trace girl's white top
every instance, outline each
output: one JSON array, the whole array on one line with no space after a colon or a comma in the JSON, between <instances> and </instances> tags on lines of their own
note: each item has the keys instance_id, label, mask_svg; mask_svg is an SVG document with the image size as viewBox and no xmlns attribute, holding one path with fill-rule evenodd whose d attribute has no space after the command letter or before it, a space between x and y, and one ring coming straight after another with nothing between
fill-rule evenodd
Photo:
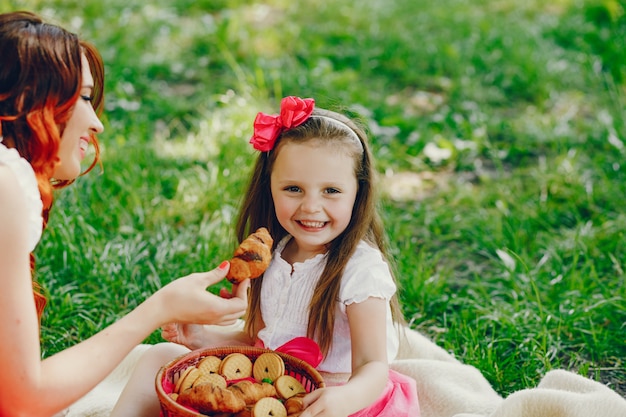
<instances>
[{"instance_id":1,"label":"girl's white top","mask_svg":"<svg viewBox=\"0 0 626 417\"><path fill-rule=\"evenodd\" d=\"M33 251L38 243L42 234L43 220L42 213L43 205L34 171L29 162L20 156L16 149L6 147L1 142L0 136L0 165L6 166L13 171L20 187L23 191L28 203L29 241L29 250Z\"/></svg>"},{"instance_id":2,"label":"girl's white top","mask_svg":"<svg viewBox=\"0 0 626 417\"><path fill-rule=\"evenodd\" d=\"M307 330L309 311L308 307L316 285L326 264L327 254L320 254L302 263L296 263L292 266L282 258L282 252L291 237L287 236L277 245L271 262L263 277L261 296L261 312L266 327L259 331L258 336L267 348L276 349L293 338L307 335ZM346 266L344 273L336 306L335 326L331 349L317 369L324 372L335 373L351 373L351 347L350 330L346 310L347 305L363 302L371 297L389 300L397 290L387 264L379 251L364 242L360 242L354 254ZM399 345L399 335L396 326L392 323L391 308L387 306L387 348L389 364L396 357Z\"/></svg>"}]
</instances>

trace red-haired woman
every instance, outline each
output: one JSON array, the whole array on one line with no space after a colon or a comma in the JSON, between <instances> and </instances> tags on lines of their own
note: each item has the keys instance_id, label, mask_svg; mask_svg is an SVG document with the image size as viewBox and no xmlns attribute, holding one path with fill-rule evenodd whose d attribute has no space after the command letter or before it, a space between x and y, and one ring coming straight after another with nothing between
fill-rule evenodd
<instances>
[{"instance_id":1,"label":"red-haired woman","mask_svg":"<svg viewBox=\"0 0 626 417\"><path fill-rule=\"evenodd\" d=\"M0 336L0 416L50 416L65 409L89 391L109 374L131 350L157 328L169 322L231 324L245 312L247 301L243 285L231 299L218 297L206 291L206 287L221 280L228 270L228 262L209 272L192 274L172 282L147 299L133 311L96 335L66 350L42 360L39 336L39 320L46 301L33 284L32 274L34 267L32 253L42 235L53 200L53 190L69 185L82 173L81 164L90 143L95 149L95 159L85 171L89 171L98 161L99 153L96 135L104 130L98 116L103 104L103 64L96 49L61 27L43 22L37 15L27 12L0 14L0 179Z\"/></svg>"}]
</instances>

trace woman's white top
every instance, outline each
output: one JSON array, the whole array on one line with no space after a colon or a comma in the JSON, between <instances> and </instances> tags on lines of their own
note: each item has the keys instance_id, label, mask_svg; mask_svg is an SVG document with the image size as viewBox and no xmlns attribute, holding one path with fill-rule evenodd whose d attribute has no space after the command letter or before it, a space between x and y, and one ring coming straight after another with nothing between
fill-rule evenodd
<instances>
[{"instance_id":1,"label":"woman's white top","mask_svg":"<svg viewBox=\"0 0 626 417\"><path fill-rule=\"evenodd\" d=\"M287 236L277 245L270 264L263 277L261 296L261 307L262 317L266 327L259 331L258 337L262 340L266 348L275 349L296 337L306 336L309 316L309 304L316 285L326 264L327 254L320 254L302 263L296 263L292 266L282 258L282 252L291 237ZM361 241L354 254L346 266L344 273L336 306L334 334L330 351L317 369L329 373L351 373L351 348L350 329L345 309L349 304L362 302L371 297L389 300L397 290L388 266L380 251ZM396 357L399 345L399 337L397 329L392 320L391 309L387 306L387 350L389 364Z\"/></svg>"},{"instance_id":2,"label":"woman's white top","mask_svg":"<svg viewBox=\"0 0 626 417\"><path fill-rule=\"evenodd\" d=\"M43 220L42 213L43 205L34 170L28 161L21 157L17 150L12 148L8 148L1 143L2 139L0 136L0 165L7 166L14 173L20 187L23 191L28 202L29 244L29 251L33 251L38 243L42 234Z\"/></svg>"}]
</instances>

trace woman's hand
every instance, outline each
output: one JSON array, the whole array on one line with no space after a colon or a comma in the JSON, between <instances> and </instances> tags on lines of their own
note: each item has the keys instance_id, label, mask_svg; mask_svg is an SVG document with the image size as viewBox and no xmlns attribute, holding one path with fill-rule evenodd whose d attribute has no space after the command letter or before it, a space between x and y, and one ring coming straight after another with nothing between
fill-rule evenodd
<instances>
[{"instance_id":1,"label":"woman's hand","mask_svg":"<svg viewBox=\"0 0 626 417\"><path fill-rule=\"evenodd\" d=\"M156 292L151 298L157 302L157 307L155 313L159 315L159 327L168 323L191 324L204 324L227 325L233 324L244 315L248 304L247 296L248 282L233 288L234 294L229 294L225 297L218 296L207 291L208 287L224 279L229 267L229 263L225 261L217 268L208 272L196 273L174 280Z\"/></svg>"},{"instance_id":2,"label":"woman's hand","mask_svg":"<svg viewBox=\"0 0 626 417\"><path fill-rule=\"evenodd\" d=\"M166 341L186 346L189 350L194 350L208 345L207 336L208 330L206 325L194 324L168 323L161 327L161 335Z\"/></svg>"}]
</instances>

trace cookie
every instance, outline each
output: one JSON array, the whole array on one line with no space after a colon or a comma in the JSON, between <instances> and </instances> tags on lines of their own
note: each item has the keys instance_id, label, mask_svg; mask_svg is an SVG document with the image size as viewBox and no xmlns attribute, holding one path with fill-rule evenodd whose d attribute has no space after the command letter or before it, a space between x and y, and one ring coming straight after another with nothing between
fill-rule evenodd
<instances>
[{"instance_id":1,"label":"cookie","mask_svg":"<svg viewBox=\"0 0 626 417\"><path fill-rule=\"evenodd\" d=\"M283 399L288 399L294 396L302 393L306 393L306 391L301 383L295 378L291 376L287 375L282 375L275 380L274 385L279 396Z\"/></svg>"},{"instance_id":2,"label":"cookie","mask_svg":"<svg viewBox=\"0 0 626 417\"><path fill-rule=\"evenodd\" d=\"M194 381L193 385L194 387L201 384L211 384L221 388L227 388L227 382L225 378L217 373L205 373L201 371L201 375Z\"/></svg>"},{"instance_id":3,"label":"cookie","mask_svg":"<svg viewBox=\"0 0 626 417\"><path fill-rule=\"evenodd\" d=\"M193 386L195 381L201 376L201 372L195 367L189 367L190 371L186 374L184 378L183 377L179 388L178 393L181 393L190 388Z\"/></svg>"},{"instance_id":4,"label":"cookie","mask_svg":"<svg viewBox=\"0 0 626 417\"><path fill-rule=\"evenodd\" d=\"M232 283L236 284L248 279L258 278L268 268L271 258L271 251L273 243L273 239L266 228L263 227L258 229L241 242L230 261L230 268L226 278Z\"/></svg>"},{"instance_id":5,"label":"cookie","mask_svg":"<svg viewBox=\"0 0 626 417\"><path fill-rule=\"evenodd\" d=\"M280 356L273 352L267 352L262 354L255 360L253 370L253 377L258 381L268 380L274 382L279 377L283 375L285 371L285 366L284 362Z\"/></svg>"},{"instance_id":6,"label":"cookie","mask_svg":"<svg viewBox=\"0 0 626 417\"><path fill-rule=\"evenodd\" d=\"M180 393L181 391L181 386L183 382L188 375L190 373L194 370L198 371L197 370L197 368L193 366L189 366L191 367L186 368L180 375L175 385L174 392L176 393Z\"/></svg>"},{"instance_id":7,"label":"cookie","mask_svg":"<svg viewBox=\"0 0 626 417\"><path fill-rule=\"evenodd\" d=\"M245 355L241 353L231 353L224 358L221 362L219 373L225 377L227 381L250 377L252 374L252 370L253 366L251 360Z\"/></svg>"},{"instance_id":8,"label":"cookie","mask_svg":"<svg viewBox=\"0 0 626 417\"><path fill-rule=\"evenodd\" d=\"M215 374L219 373L220 366L222 361L219 357L210 355L212 356L207 356L200 360L196 366L200 370L206 374Z\"/></svg>"},{"instance_id":9,"label":"cookie","mask_svg":"<svg viewBox=\"0 0 626 417\"><path fill-rule=\"evenodd\" d=\"M256 402L256 403L252 409L252 413L253 417L287 417L286 409L282 403L277 399L272 397L265 397Z\"/></svg>"}]
</instances>

